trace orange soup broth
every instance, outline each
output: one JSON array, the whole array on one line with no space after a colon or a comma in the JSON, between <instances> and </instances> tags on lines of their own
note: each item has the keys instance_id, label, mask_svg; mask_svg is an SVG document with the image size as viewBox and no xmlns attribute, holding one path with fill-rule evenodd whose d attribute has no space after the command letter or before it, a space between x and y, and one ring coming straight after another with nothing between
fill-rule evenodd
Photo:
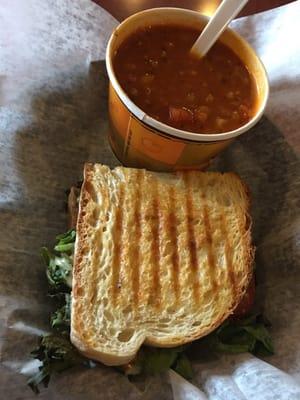
<instances>
[{"instance_id":1,"label":"orange soup broth","mask_svg":"<svg viewBox=\"0 0 300 400\"><path fill-rule=\"evenodd\" d=\"M190 49L201 32L196 29L172 25L154 25L138 30L132 34L120 45L113 58L113 67L117 78L122 88L133 102L146 113L159 121L176 128L191 132L207 134L228 132L238 128L247 123L255 113L256 92L253 78L238 56L230 49L219 41L215 44L205 57L200 59L190 53Z\"/></svg>"}]
</instances>

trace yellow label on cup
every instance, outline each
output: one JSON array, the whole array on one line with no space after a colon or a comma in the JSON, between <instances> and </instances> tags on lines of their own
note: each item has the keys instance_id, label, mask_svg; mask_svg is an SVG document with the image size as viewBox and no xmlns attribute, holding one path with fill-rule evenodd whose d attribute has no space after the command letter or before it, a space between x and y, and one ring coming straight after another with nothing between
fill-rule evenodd
<instances>
[{"instance_id":1,"label":"yellow label on cup","mask_svg":"<svg viewBox=\"0 0 300 400\"><path fill-rule=\"evenodd\" d=\"M175 165L182 153L185 147L185 143L170 139L165 138L153 132L148 128L144 127L142 124L131 117L128 126L124 153L125 157L131 157L132 153L137 151L140 153L145 155L150 158L171 165Z\"/></svg>"}]
</instances>

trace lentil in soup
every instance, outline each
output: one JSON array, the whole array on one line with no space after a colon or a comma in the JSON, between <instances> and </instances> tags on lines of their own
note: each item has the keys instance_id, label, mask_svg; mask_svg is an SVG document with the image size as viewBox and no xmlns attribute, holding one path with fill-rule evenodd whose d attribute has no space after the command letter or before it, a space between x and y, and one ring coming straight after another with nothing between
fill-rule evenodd
<instances>
[{"instance_id":1,"label":"lentil in soup","mask_svg":"<svg viewBox=\"0 0 300 400\"><path fill-rule=\"evenodd\" d=\"M200 59L190 53L191 48L200 33L197 29L173 25L153 25L138 30L129 36L120 46L114 55L113 66L118 81L131 100L146 113L159 121L179 129L197 133L218 133L227 132L238 128L248 122L255 112L256 91L254 81L246 67L233 51L219 41L213 46L206 56Z\"/></svg>"}]
</instances>

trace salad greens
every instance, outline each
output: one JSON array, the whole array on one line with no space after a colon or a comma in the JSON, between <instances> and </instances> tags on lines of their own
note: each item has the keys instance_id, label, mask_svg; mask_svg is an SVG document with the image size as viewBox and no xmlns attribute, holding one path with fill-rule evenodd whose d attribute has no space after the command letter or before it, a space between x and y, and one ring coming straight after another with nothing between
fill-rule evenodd
<instances>
[{"instance_id":1,"label":"salad greens","mask_svg":"<svg viewBox=\"0 0 300 400\"><path fill-rule=\"evenodd\" d=\"M38 348L31 353L34 358L40 360L41 364L37 373L28 380L29 385L35 393L39 393L38 385L43 384L46 388L52 374L79 365L90 367L95 364L81 355L69 340L70 326L70 316L72 273L73 256L76 233L74 229L56 237L56 243L52 252L46 248L42 248L42 256L47 266L46 273L49 284L49 294L57 300L59 307L52 315L50 321L53 333L42 336ZM216 331L197 341L197 346L203 347L213 353L234 353L249 352L260 355L269 355L274 353L271 337L266 327L268 325L261 315L257 314L242 320L226 320ZM187 379L192 379L193 375L192 367L185 350L192 348L193 344L167 349L160 348L142 347L133 361L127 365L117 368L127 375L148 374L158 374L171 368Z\"/></svg>"},{"instance_id":2,"label":"salad greens","mask_svg":"<svg viewBox=\"0 0 300 400\"><path fill-rule=\"evenodd\" d=\"M43 247L41 251L41 254L47 266L46 274L50 288L50 293L62 293L71 291L72 279L72 274L73 256L75 237L75 230L71 230L64 234L65 235L60 235L56 238L58 242L54 248L54 252L50 252L47 248Z\"/></svg>"},{"instance_id":3,"label":"salad greens","mask_svg":"<svg viewBox=\"0 0 300 400\"><path fill-rule=\"evenodd\" d=\"M256 314L244 319L235 321L226 321L215 331L206 338L210 341L210 348L218 352L235 353L250 352L256 355L270 355L274 354L274 350L271 338L266 326L266 322L260 314Z\"/></svg>"},{"instance_id":4,"label":"salad greens","mask_svg":"<svg viewBox=\"0 0 300 400\"><path fill-rule=\"evenodd\" d=\"M180 353L177 358L175 362L172 367L175 371L186 379L188 379L188 380L193 378L193 372L191 364L188 358L184 353Z\"/></svg>"},{"instance_id":5,"label":"salad greens","mask_svg":"<svg viewBox=\"0 0 300 400\"><path fill-rule=\"evenodd\" d=\"M49 285L49 294L57 300L59 307L56 311L52 313L50 320L51 327L55 330L54 333L43 335L40 339L39 347L32 351L31 355L42 362L38 372L28 380L28 384L35 393L39 393L38 385L42 383L47 387L52 373L62 371L76 365L89 363L87 359L83 358L69 340L70 322L70 313L71 293L72 273L73 255L76 232L72 229L65 233L56 237L56 244L52 253L45 246L41 250L41 254L47 267L46 274Z\"/></svg>"},{"instance_id":6,"label":"salad greens","mask_svg":"<svg viewBox=\"0 0 300 400\"><path fill-rule=\"evenodd\" d=\"M71 302L71 297L70 293L65 293L65 304L62 306L56 311L51 315L51 327L59 330L63 332L69 333L70 327L70 318L71 308L70 310Z\"/></svg>"},{"instance_id":7,"label":"salad greens","mask_svg":"<svg viewBox=\"0 0 300 400\"><path fill-rule=\"evenodd\" d=\"M28 384L35 393L39 393L38 385L42 383L47 387L52 374L56 372L61 372L77 365L88 365L89 361L80 355L70 342L68 337L60 334L49 334L41 337L39 347L31 353L33 357L41 361L41 365L38 372L28 380Z\"/></svg>"}]
</instances>

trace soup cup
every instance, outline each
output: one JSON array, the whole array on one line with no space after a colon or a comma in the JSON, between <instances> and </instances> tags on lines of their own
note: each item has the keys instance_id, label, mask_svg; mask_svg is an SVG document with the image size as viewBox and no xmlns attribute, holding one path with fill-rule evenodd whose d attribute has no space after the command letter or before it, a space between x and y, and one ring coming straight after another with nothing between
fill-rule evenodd
<instances>
[{"instance_id":1,"label":"soup cup","mask_svg":"<svg viewBox=\"0 0 300 400\"><path fill-rule=\"evenodd\" d=\"M244 125L234 130L223 133L211 134L194 133L174 128L154 119L148 115L133 102L122 88L116 77L113 66L113 59L117 50L124 40L139 28L151 25L161 25L174 24L201 29L207 24L209 18L194 11L168 7L150 9L133 15L126 19L115 29L110 38L106 53L106 65L109 78L109 118L110 122L109 139L113 152L122 164L130 167L145 168L156 171L169 171L187 169L202 169L208 165L209 161L228 146L236 138L248 131L259 121L265 109L269 93L268 77L264 66L255 52L245 40L229 27L224 31L219 40L233 50L248 69L254 80L256 92L255 112L251 119Z\"/></svg>"}]
</instances>

